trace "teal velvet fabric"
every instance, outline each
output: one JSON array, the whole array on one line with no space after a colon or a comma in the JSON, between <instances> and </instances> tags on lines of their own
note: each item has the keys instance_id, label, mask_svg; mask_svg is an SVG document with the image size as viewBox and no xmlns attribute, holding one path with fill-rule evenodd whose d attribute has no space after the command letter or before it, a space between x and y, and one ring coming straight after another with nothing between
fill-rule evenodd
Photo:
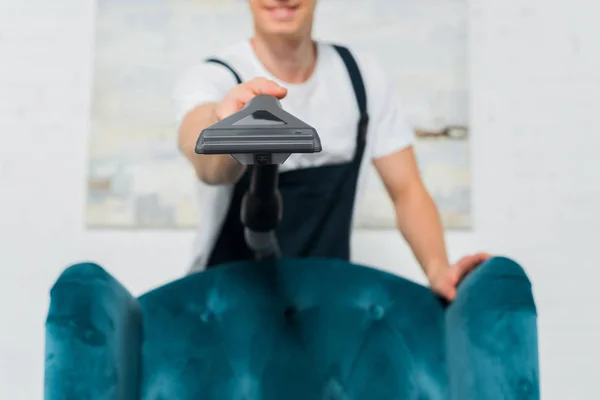
<instances>
[{"instance_id":1,"label":"teal velvet fabric","mask_svg":"<svg viewBox=\"0 0 600 400\"><path fill-rule=\"evenodd\" d=\"M139 399L140 363L142 332L142 317L139 302L118 282L100 267L93 263L81 263L65 270L51 289L51 300L46 322L45 376L44 400Z\"/></svg>"},{"instance_id":2,"label":"teal velvet fabric","mask_svg":"<svg viewBox=\"0 0 600 400\"><path fill-rule=\"evenodd\" d=\"M450 399L540 399L537 330L537 314L530 282L522 268L512 260L505 258L495 258L472 272L459 288L457 297L445 314L446 336L446 355L449 367Z\"/></svg>"},{"instance_id":3,"label":"teal velvet fabric","mask_svg":"<svg viewBox=\"0 0 600 400\"><path fill-rule=\"evenodd\" d=\"M448 306L424 287L381 271L340 261L284 259L273 262L239 262L185 277L135 299L100 267L90 264L75 265L64 273L53 288L47 326L46 399L142 399L146 400L287 399L370 400L385 399L539 399L536 312L530 283L520 266L505 258L495 258L482 265L461 284L457 300Z\"/></svg>"},{"instance_id":4,"label":"teal velvet fabric","mask_svg":"<svg viewBox=\"0 0 600 400\"><path fill-rule=\"evenodd\" d=\"M171 398L184 400L201 399L285 399L292 400L315 399L441 399L445 391L442 306L429 290L410 282L376 270L352 265L342 261L294 259L260 264L243 262L187 277L143 296L140 300L145 315L152 315L144 323L142 398L150 400Z\"/></svg>"}]
</instances>

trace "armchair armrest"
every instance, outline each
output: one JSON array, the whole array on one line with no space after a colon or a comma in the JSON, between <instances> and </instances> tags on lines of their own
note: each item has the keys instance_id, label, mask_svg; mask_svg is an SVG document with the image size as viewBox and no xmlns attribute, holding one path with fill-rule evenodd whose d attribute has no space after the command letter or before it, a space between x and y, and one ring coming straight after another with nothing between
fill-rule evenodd
<instances>
[{"instance_id":1,"label":"armchair armrest","mask_svg":"<svg viewBox=\"0 0 600 400\"><path fill-rule=\"evenodd\" d=\"M456 299L449 306L446 313L446 341L450 399L539 399L539 377L537 331L537 313L530 281L522 267L510 259L496 256L484 263L467 276L459 287Z\"/></svg>"},{"instance_id":2,"label":"armchair armrest","mask_svg":"<svg viewBox=\"0 0 600 400\"><path fill-rule=\"evenodd\" d=\"M49 310L46 322L46 333L44 399L49 400L110 400L139 400L139 371L141 348L141 311L137 300L115 279L98 265L91 263L82 263L71 266L64 271L51 289Z\"/></svg>"}]
</instances>

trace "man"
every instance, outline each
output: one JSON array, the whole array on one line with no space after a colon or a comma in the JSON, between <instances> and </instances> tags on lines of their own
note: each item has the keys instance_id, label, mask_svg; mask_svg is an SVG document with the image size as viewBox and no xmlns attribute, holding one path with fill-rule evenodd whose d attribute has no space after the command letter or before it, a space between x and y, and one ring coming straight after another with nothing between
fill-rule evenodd
<instances>
[{"instance_id":1,"label":"man","mask_svg":"<svg viewBox=\"0 0 600 400\"><path fill-rule=\"evenodd\" d=\"M331 257L350 259L349 247L355 195L360 166L363 160L372 162L382 179L395 207L398 226L425 272L433 291L450 301L455 297L457 283L472 269L490 256L482 253L465 257L452 266L448 262L441 223L437 210L420 177L412 147L414 134L404 120L391 84L377 60L367 54L355 54L343 48L312 40L312 29L316 0L249 0L256 30L253 37L224 50L214 59L194 67L179 80L174 93L179 123L179 147L195 170L203 196L201 202L203 217L198 236L195 270L212 267L225 262L251 258L252 254L245 244L240 219L240 200L248 185L249 171L229 155L196 155L194 149L199 134L203 129L240 110L254 95L267 94L280 98L284 109L316 128L321 138L323 152L314 154L293 154L281 167L279 187L283 198L284 216L277 233L284 255L296 257Z\"/></svg>"}]
</instances>

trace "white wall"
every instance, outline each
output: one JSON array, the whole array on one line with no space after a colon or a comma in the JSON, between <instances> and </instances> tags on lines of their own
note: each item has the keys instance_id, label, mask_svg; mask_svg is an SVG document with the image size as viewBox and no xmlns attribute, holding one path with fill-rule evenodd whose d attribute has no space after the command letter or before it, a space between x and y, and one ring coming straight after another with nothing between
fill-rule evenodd
<instances>
[{"instance_id":1,"label":"white wall","mask_svg":"<svg viewBox=\"0 0 600 400\"><path fill-rule=\"evenodd\" d=\"M541 376L544 399L599 399L600 369L595 362L600 356L600 328L597 291L600 268L595 248L598 244L600 225L600 171L598 118L592 113L600 111L600 27L596 20L599 8L596 1L587 0L471 0L471 36L470 65L472 96L472 149L475 216L475 230L471 233L452 233L447 236L453 260L468 251L483 249L512 256L526 267L534 283L540 315ZM86 232L83 226L88 120L94 14L94 0L3 0L0 6L0 320L0 397L7 399L42 399L44 320L48 303L48 290L65 265L82 260L94 260L102 264L136 294L183 274L192 238L190 232ZM422 276L397 232L359 232L355 238L356 259L422 281Z\"/></svg>"}]
</instances>

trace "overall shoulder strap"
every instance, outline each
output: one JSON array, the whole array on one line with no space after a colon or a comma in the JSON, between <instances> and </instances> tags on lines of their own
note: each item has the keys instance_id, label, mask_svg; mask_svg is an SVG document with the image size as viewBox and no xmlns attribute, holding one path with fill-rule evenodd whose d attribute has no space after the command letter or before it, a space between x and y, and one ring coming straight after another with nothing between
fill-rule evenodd
<instances>
[{"instance_id":1,"label":"overall shoulder strap","mask_svg":"<svg viewBox=\"0 0 600 400\"><path fill-rule=\"evenodd\" d=\"M367 109L367 99L365 87L362 75L355 59L349 49L341 45L333 44L334 49L338 52L344 63L349 74L356 98L360 114L358 125L357 141L365 141L369 121L369 117Z\"/></svg>"},{"instance_id":2,"label":"overall shoulder strap","mask_svg":"<svg viewBox=\"0 0 600 400\"><path fill-rule=\"evenodd\" d=\"M307 241L302 251L302 254L308 254L309 250L315 245L315 241L320 239L319 231L320 233L327 223L333 222L327 216L332 214L334 209L338 208L341 200L351 201L352 207L354 206L354 199L356 191L356 182L357 182L364 151L366 146L366 136L369 120L367 109L367 97L364 82L357 63L351 52L344 46L333 44L334 49L337 51L344 63L349 75L354 91L359 110L360 116L358 123L356 141L356 148L354 158L345 172L338 180L336 189L326 203L324 203L321 211L321 218L314 231L314 235L311 239ZM347 217L352 217L350 211Z\"/></svg>"},{"instance_id":3,"label":"overall shoulder strap","mask_svg":"<svg viewBox=\"0 0 600 400\"><path fill-rule=\"evenodd\" d=\"M227 63L221 60L214 58L209 58L204 61L207 62L212 63L219 64L230 70L230 71L234 76L238 84L242 84L242 80L238 73Z\"/></svg>"}]
</instances>

